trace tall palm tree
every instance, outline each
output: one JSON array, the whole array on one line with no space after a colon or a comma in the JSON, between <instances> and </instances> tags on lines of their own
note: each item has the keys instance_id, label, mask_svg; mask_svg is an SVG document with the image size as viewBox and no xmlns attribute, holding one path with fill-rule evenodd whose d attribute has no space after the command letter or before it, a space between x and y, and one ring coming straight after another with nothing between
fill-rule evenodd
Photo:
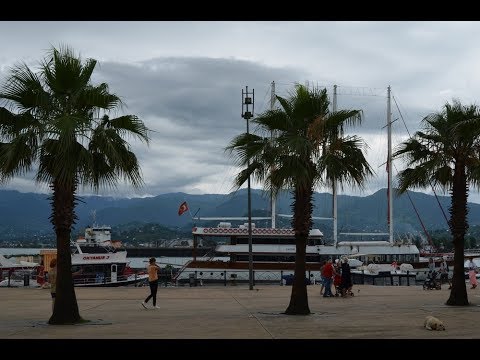
<instances>
[{"instance_id":1,"label":"tall palm tree","mask_svg":"<svg viewBox=\"0 0 480 360\"><path fill-rule=\"evenodd\" d=\"M79 313L72 277L70 243L71 231L76 219L77 192L80 187L91 188L97 193L100 187L115 187L120 178L131 183L135 189L143 184L139 165L127 139L128 135L148 143L148 129L135 115L126 115L111 119L106 113L117 109L122 103L118 96L109 92L107 84L103 83L95 86L91 82L91 77L97 63L93 58L84 61L66 46L59 49L53 48L41 64L37 74L25 64L16 65L0 92L0 98L6 106L0 108L0 136L3 141L0 145L0 180L4 182L14 177L35 170L37 182L49 184L52 192L51 200L52 210L50 220L56 234L57 258L57 290L53 313L49 320L49 324L69 324L83 321Z\"/></svg>"},{"instance_id":2,"label":"tall palm tree","mask_svg":"<svg viewBox=\"0 0 480 360\"><path fill-rule=\"evenodd\" d=\"M353 125L361 122L360 111L356 110L330 112L328 98L326 89L312 88L297 84L287 98L276 96L282 108L266 111L251 121L258 126L253 134L244 133L234 138L226 149L232 154L238 166L247 167L236 176L235 183L238 187L245 183L250 175L256 180L264 183L265 189L275 194L284 190L291 191L293 196L292 210L293 216L291 224L295 233L296 250L295 263L295 273L290 302L285 314L304 315L310 313L305 279L306 265L306 247L309 234L312 227L313 193L316 186L322 184L330 185L335 181L361 186L366 178L372 171L362 152L364 141L357 136L345 136L344 125ZM269 136L273 132L275 137Z\"/></svg>"},{"instance_id":3,"label":"tall palm tree","mask_svg":"<svg viewBox=\"0 0 480 360\"><path fill-rule=\"evenodd\" d=\"M393 156L405 158L407 168L399 173L399 190L402 194L409 188L423 188L428 187L432 184L450 192L451 199L449 227L453 238L454 252L454 270L450 295L446 305L468 305L468 300L464 276L464 239L468 226L467 216L468 212L467 204L470 184L478 187L480 179L480 128L478 124L480 117L480 110L476 105L464 106L457 100L453 100L451 104L447 102L441 112L433 113L422 119L423 130L416 132L413 137L400 144Z\"/></svg>"}]
</instances>

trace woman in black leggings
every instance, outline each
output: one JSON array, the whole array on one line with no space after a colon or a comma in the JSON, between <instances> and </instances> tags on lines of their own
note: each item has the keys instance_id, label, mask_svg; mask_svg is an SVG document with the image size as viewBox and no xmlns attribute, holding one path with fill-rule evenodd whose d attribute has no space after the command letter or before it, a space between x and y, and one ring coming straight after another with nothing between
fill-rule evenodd
<instances>
[{"instance_id":1,"label":"woman in black leggings","mask_svg":"<svg viewBox=\"0 0 480 360\"><path fill-rule=\"evenodd\" d=\"M153 257L149 259L149 264L147 268L148 273L149 277L149 281L150 293L147 297L144 302L141 303L144 308L147 309L147 304L148 302L152 297L153 301L153 309L157 309L161 308L156 305L156 297L158 286L158 275L157 271L161 268L156 264L156 259Z\"/></svg>"}]
</instances>

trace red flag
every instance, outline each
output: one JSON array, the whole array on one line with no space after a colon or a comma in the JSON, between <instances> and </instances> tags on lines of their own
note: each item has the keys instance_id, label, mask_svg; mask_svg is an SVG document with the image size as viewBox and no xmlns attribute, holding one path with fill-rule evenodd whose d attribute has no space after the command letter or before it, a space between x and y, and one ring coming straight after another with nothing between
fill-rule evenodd
<instances>
[{"instance_id":1,"label":"red flag","mask_svg":"<svg viewBox=\"0 0 480 360\"><path fill-rule=\"evenodd\" d=\"M181 215L189 209L186 201L182 203L179 208L178 213L179 217Z\"/></svg>"}]
</instances>

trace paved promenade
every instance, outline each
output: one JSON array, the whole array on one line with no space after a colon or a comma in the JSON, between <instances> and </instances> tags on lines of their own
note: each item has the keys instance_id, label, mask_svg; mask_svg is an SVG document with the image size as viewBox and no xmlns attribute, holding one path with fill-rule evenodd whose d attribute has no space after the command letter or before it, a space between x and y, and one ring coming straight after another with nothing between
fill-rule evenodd
<instances>
[{"instance_id":1,"label":"paved promenade","mask_svg":"<svg viewBox=\"0 0 480 360\"><path fill-rule=\"evenodd\" d=\"M288 305L291 292L291 286L261 285L249 290L248 285L228 286L209 285L202 287L159 287L157 301L161 309L144 309L140 304L149 292L148 287L96 288L75 288L81 316L91 323L79 325L47 325L51 311L51 300L49 290L36 288L0 288L0 339L340 339L480 339L480 289L468 290L470 306L456 307L444 305L449 295L446 285L440 290L424 291L421 286L381 286L359 285L354 286L355 296L350 298L324 298L319 295L320 285L308 286L311 316L291 316L282 314ZM441 319L446 325L446 331L429 331L423 328L423 321L427 315L433 315Z\"/></svg>"}]
</instances>

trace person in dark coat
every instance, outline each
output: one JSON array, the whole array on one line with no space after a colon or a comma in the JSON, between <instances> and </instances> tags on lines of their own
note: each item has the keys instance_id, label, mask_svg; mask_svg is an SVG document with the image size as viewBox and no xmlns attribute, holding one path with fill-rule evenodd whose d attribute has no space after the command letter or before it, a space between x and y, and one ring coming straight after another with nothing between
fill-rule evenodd
<instances>
[{"instance_id":1,"label":"person in dark coat","mask_svg":"<svg viewBox=\"0 0 480 360\"><path fill-rule=\"evenodd\" d=\"M348 262L348 258L343 256L342 260L341 269L341 289L342 297L345 297L347 294L350 295L352 294L352 288L351 271L350 266Z\"/></svg>"}]
</instances>

